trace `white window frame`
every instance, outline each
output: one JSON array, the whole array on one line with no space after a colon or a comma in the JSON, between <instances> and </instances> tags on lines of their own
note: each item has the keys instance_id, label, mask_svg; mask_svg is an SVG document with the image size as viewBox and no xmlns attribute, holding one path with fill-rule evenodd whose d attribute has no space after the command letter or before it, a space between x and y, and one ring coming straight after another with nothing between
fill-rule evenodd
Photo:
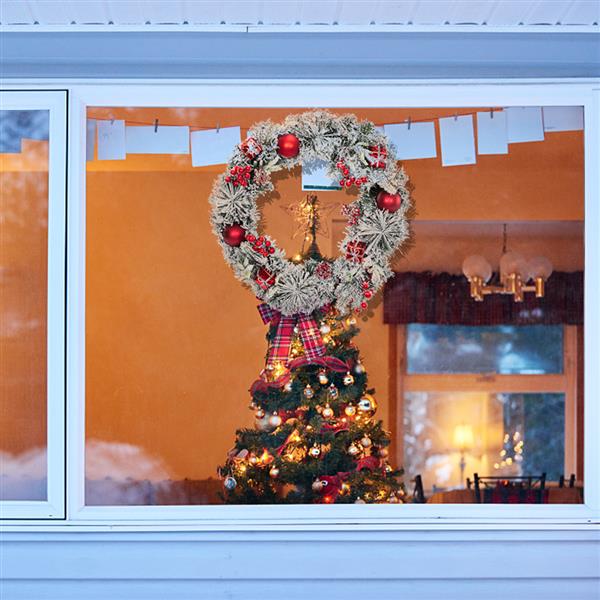
<instances>
[{"instance_id":1,"label":"white window frame","mask_svg":"<svg viewBox=\"0 0 600 600\"><path fill-rule=\"evenodd\" d=\"M517 83L511 80L391 81L339 81L327 83L318 80L186 81L83 81L70 83L70 132L68 238L67 270L68 274L67 383L67 512L69 521L83 526L103 524L146 527L152 529L168 526L205 529L228 527L265 529L285 525L308 528L323 524L333 527L343 527L350 523L380 528L410 527L416 524L437 527L442 523L461 528L490 523L496 526L554 524L559 527L600 521L600 370L591 367L600 357L600 317L593 308L600 286L600 242L594 232L600 231L599 173L600 153L600 81L592 80L528 80ZM147 506L100 507L84 505L85 397L85 226L86 110L87 106L246 107L470 107L582 105L585 112L585 258L585 496L583 505L387 505ZM40 82L40 86L52 87L52 82Z\"/></svg>"},{"instance_id":2,"label":"white window frame","mask_svg":"<svg viewBox=\"0 0 600 600\"><path fill-rule=\"evenodd\" d=\"M47 323L46 361L47 365L47 396L46 400L47 426L47 499L42 501L18 500L0 502L0 516L4 519L63 519L65 515L65 237L67 165L67 106L68 94L66 90L44 91L37 90L23 91L0 91L0 110L49 110L48 202Z\"/></svg>"},{"instance_id":3,"label":"white window frame","mask_svg":"<svg viewBox=\"0 0 600 600\"><path fill-rule=\"evenodd\" d=\"M404 435L403 427L405 394L411 392L436 393L454 393L485 392L491 394L541 394L548 393L564 395L564 458L563 473L566 478L577 471L577 437L576 433L577 415L577 326L569 325L562 325L563 336L562 359L563 369L561 373L535 374L459 373L407 373L408 362L407 349L407 325L397 325L396 330L397 359L396 364L397 382L396 391L395 430L396 458L397 464L404 465Z\"/></svg>"}]
</instances>

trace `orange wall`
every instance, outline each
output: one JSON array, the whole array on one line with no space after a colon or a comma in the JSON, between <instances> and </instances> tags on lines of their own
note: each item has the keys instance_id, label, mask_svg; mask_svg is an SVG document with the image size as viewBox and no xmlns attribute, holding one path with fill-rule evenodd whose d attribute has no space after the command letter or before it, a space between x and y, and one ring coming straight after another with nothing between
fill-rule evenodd
<instances>
[{"instance_id":1,"label":"orange wall","mask_svg":"<svg viewBox=\"0 0 600 600\"><path fill-rule=\"evenodd\" d=\"M0 426L0 451L19 453L46 445L46 318L47 256L48 142L32 142L24 140L22 154L0 154Z\"/></svg>"}]
</instances>

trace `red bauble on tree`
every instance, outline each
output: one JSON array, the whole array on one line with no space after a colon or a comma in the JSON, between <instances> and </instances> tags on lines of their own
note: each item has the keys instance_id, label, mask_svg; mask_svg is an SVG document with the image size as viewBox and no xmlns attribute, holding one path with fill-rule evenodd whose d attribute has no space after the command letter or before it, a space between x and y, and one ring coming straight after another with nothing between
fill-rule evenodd
<instances>
[{"instance_id":1,"label":"red bauble on tree","mask_svg":"<svg viewBox=\"0 0 600 600\"><path fill-rule=\"evenodd\" d=\"M246 233L245 229L238 224L227 225L223 230L223 240L229 245L234 247L238 247L246 238Z\"/></svg>"},{"instance_id":2,"label":"red bauble on tree","mask_svg":"<svg viewBox=\"0 0 600 600\"><path fill-rule=\"evenodd\" d=\"M278 152L282 157L287 158L291 158L295 157L299 154L300 144L300 140L293 134L289 134L280 135L278 138Z\"/></svg>"},{"instance_id":3,"label":"red bauble on tree","mask_svg":"<svg viewBox=\"0 0 600 600\"><path fill-rule=\"evenodd\" d=\"M377 195L376 199L376 203L379 209L388 211L389 212L396 212L400 208L402 201L402 197L398 194L391 194L383 190L381 190Z\"/></svg>"}]
</instances>

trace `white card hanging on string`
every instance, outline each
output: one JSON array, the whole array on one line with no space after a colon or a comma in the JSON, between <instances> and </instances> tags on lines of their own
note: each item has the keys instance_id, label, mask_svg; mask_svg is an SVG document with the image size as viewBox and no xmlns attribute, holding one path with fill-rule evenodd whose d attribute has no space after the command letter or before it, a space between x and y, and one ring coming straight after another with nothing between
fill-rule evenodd
<instances>
[{"instance_id":1,"label":"white card hanging on string","mask_svg":"<svg viewBox=\"0 0 600 600\"><path fill-rule=\"evenodd\" d=\"M196 167L223 164L228 162L233 153L235 146L239 144L241 140L241 132L240 127L232 127L220 128L207 130L193 131L191 135L192 166Z\"/></svg>"},{"instance_id":2,"label":"white card hanging on string","mask_svg":"<svg viewBox=\"0 0 600 600\"><path fill-rule=\"evenodd\" d=\"M477 151L479 155L489 155L508 154L508 143L507 136L506 115L504 111L488 111L484 112L477 112Z\"/></svg>"},{"instance_id":3,"label":"white card hanging on string","mask_svg":"<svg viewBox=\"0 0 600 600\"><path fill-rule=\"evenodd\" d=\"M98 144L97 153L99 160L124 160L126 156L125 129L125 121L121 120L97 120L97 140Z\"/></svg>"},{"instance_id":4,"label":"white card hanging on string","mask_svg":"<svg viewBox=\"0 0 600 600\"><path fill-rule=\"evenodd\" d=\"M543 107L543 123L545 132L571 131L584 130L584 115L583 106L552 106L550 107Z\"/></svg>"},{"instance_id":5,"label":"white card hanging on string","mask_svg":"<svg viewBox=\"0 0 600 600\"><path fill-rule=\"evenodd\" d=\"M90 161L94 160L96 140L96 123L97 123L95 119L87 119L86 124L86 161Z\"/></svg>"},{"instance_id":6,"label":"white card hanging on string","mask_svg":"<svg viewBox=\"0 0 600 600\"><path fill-rule=\"evenodd\" d=\"M190 136L189 127L185 126L163 126L158 122L151 126L126 126L126 149L128 154L189 154L189 142Z\"/></svg>"},{"instance_id":7,"label":"white card hanging on string","mask_svg":"<svg viewBox=\"0 0 600 600\"><path fill-rule=\"evenodd\" d=\"M540 141L544 141L544 131L541 107L509 107L504 109L507 121L507 133L508 143L516 143Z\"/></svg>"},{"instance_id":8,"label":"white card hanging on string","mask_svg":"<svg viewBox=\"0 0 600 600\"><path fill-rule=\"evenodd\" d=\"M384 131L395 146L397 151L397 158L401 160L430 158L435 158L437 153L434 122L424 122L414 123L410 122L405 123L384 125Z\"/></svg>"},{"instance_id":9,"label":"white card hanging on string","mask_svg":"<svg viewBox=\"0 0 600 600\"><path fill-rule=\"evenodd\" d=\"M476 163L473 122L473 115L464 115L439 119L441 149L442 161L442 166L449 166L468 165Z\"/></svg>"},{"instance_id":10,"label":"white card hanging on string","mask_svg":"<svg viewBox=\"0 0 600 600\"><path fill-rule=\"evenodd\" d=\"M338 181L332 180L327 173L327 163L321 159L307 162L302 165L302 191L318 190L325 191L332 191L342 189Z\"/></svg>"}]
</instances>

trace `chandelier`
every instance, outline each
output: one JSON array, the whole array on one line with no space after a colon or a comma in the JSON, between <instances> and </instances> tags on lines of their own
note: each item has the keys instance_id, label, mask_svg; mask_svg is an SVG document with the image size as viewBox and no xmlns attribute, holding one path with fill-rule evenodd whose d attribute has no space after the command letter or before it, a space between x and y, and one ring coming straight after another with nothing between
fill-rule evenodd
<instances>
[{"instance_id":1,"label":"chandelier","mask_svg":"<svg viewBox=\"0 0 600 600\"><path fill-rule=\"evenodd\" d=\"M534 293L537 298L543 297L545 293L545 283L552 273L553 266L550 260L542 256L536 257L528 260L516 252L507 250L507 225L503 224L503 238L502 255L499 262L499 273L494 273L489 262L482 255L471 255L465 258L462 267L463 272L470 284L470 296L476 301L482 301L486 295L495 294L501 294L512 295L514 302L522 302L526 293Z\"/></svg>"}]
</instances>

